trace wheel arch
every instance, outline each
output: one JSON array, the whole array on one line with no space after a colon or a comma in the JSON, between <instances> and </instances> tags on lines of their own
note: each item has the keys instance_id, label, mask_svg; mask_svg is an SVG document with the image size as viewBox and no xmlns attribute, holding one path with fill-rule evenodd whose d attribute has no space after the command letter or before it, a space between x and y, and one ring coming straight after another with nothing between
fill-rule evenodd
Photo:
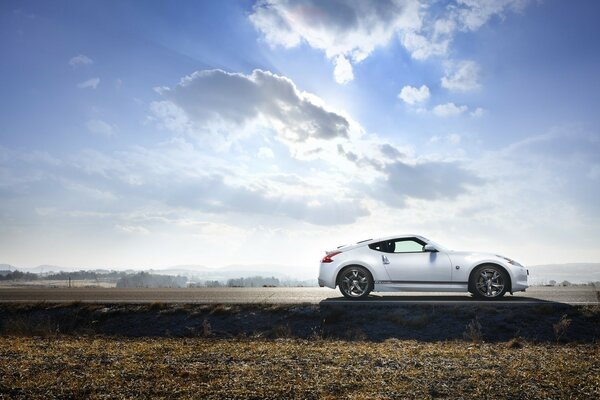
<instances>
[{"instance_id":1,"label":"wheel arch","mask_svg":"<svg viewBox=\"0 0 600 400\"><path fill-rule=\"evenodd\" d=\"M506 273L508 280L508 288L507 292L513 294L512 287L512 276L509 270L502 265L498 263L490 262L482 262L473 266L469 275L468 280L468 292L473 293L475 289L472 285L472 278L476 271L480 268L484 266L492 266L497 267Z\"/></svg>"},{"instance_id":2,"label":"wheel arch","mask_svg":"<svg viewBox=\"0 0 600 400\"><path fill-rule=\"evenodd\" d=\"M365 269L369 274L371 279L371 288L369 289L373 290L374 286L374 277L373 272L369 266L363 264L357 263L351 263L347 265L346 265L339 269L339 270L336 275L335 283L336 287L339 286L339 281L343 271L352 267L361 267Z\"/></svg>"}]
</instances>

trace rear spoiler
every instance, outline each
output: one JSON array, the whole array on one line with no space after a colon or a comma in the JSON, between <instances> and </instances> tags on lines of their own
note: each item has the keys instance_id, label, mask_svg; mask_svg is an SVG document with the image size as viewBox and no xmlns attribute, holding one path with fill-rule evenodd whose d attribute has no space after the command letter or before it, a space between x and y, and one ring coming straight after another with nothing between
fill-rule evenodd
<instances>
[{"instance_id":1,"label":"rear spoiler","mask_svg":"<svg viewBox=\"0 0 600 400\"><path fill-rule=\"evenodd\" d=\"M374 239L365 239L367 240L362 240L356 243L356 245L373 240ZM352 245L340 245L342 246L338 246L337 249L341 249L341 248L349 246L354 246ZM336 251L326 251L326 254L330 254Z\"/></svg>"}]
</instances>

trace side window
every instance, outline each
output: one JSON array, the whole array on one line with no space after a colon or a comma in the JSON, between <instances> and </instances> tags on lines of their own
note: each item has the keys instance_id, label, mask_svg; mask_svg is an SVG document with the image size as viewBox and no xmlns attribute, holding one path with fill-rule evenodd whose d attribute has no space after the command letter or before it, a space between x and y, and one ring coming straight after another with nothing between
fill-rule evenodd
<instances>
[{"instance_id":1,"label":"side window","mask_svg":"<svg viewBox=\"0 0 600 400\"><path fill-rule=\"evenodd\" d=\"M388 253L409 253L422 252L425 243L415 238L403 238L369 244L369 248L378 251Z\"/></svg>"},{"instance_id":2,"label":"side window","mask_svg":"<svg viewBox=\"0 0 600 400\"><path fill-rule=\"evenodd\" d=\"M422 252L423 250L424 243L415 239L403 239L393 240L389 242L388 241L387 252L392 253L407 253Z\"/></svg>"},{"instance_id":3,"label":"side window","mask_svg":"<svg viewBox=\"0 0 600 400\"><path fill-rule=\"evenodd\" d=\"M372 250L381 251L385 251L384 247L385 243L383 242L376 242L378 243L373 243L368 245Z\"/></svg>"}]
</instances>

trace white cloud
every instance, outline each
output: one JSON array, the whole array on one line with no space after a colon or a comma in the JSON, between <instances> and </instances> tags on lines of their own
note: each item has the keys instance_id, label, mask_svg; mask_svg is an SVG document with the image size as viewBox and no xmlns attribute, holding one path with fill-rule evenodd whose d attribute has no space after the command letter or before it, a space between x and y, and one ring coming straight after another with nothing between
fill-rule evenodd
<instances>
[{"instance_id":1,"label":"white cloud","mask_svg":"<svg viewBox=\"0 0 600 400\"><path fill-rule=\"evenodd\" d=\"M460 144L461 140L462 140L461 135L455 133L443 136L436 135L431 137L428 142L429 144L433 144L443 142L453 145L457 145Z\"/></svg>"},{"instance_id":2,"label":"white cloud","mask_svg":"<svg viewBox=\"0 0 600 400\"><path fill-rule=\"evenodd\" d=\"M401 43L409 52L414 59L419 60L424 60L433 56L442 56L446 54L451 40L447 38L441 40L435 41L421 34L411 31L404 33L401 37Z\"/></svg>"},{"instance_id":3,"label":"white cloud","mask_svg":"<svg viewBox=\"0 0 600 400\"><path fill-rule=\"evenodd\" d=\"M354 78L352 66L346 57L342 56L343 55L338 55L333 61L335 66L334 71L334 77L337 83L343 84L353 80Z\"/></svg>"},{"instance_id":4,"label":"white cloud","mask_svg":"<svg viewBox=\"0 0 600 400\"><path fill-rule=\"evenodd\" d=\"M86 128L92 133L104 136L110 136L115 135L116 127L102 120L97 119L93 119L86 122Z\"/></svg>"},{"instance_id":5,"label":"white cloud","mask_svg":"<svg viewBox=\"0 0 600 400\"><path fill-rule=\"evenodd\" d=\"M441 79L441 85L445 88L454 91L459 91L463 92L480 88L480 68L478 64L473 61L469 60L455 63L449 63L446 71L446 75Z\"/></svg>"},{"instance_id":6,"label":"white cloud","mask_svg":"<svg viewBox=\"0 0 600 400\"><path fill-rule=\"evenodd\" d=\"M162 118L162 124L197 136L202 136L209 132L230 136L235 132L243 131L254 124L260 127L275 131L278 138L289 143L297 143L348 137L350 133L350 121L344 116L324 106L321 100L314 95L299 91L291 80L267 71L255 70L249 75L229 73L221 70L208 70L196 72L183 78L179 84L172 88L162 88L158 90L166 100L151 104L156 117Z\"/></svg>"},{"instance_id":7,"label":"white cloud","mask_svg":"<svg viewBox=\"0 0 600 400\"><path fill-rule=\"evenodd\" d=\"M325 2L318 0L299 2L287 0L262 0L254 6L250 19L256 28L262 32L266 41L272 46L294 47L303 42L307 43L312 47L324 51L327 57L336 64L335 78L340 83L344 83L352 79L352 63L360 62L371 54L375 48L385 46L397 33L419 29L421 25L420 6L418 0L379 0L375 2L367 2L360 0L330 0Z\"/></svg>"},{"instance_id":8,"label":"white cloud","mask_svg":"<svg viewBox=\"0 0 600 400\"><path fill-rule=\"evenodd\" d=\"M448 136L448 142L454 145L458 145L459 144L461 140L461 136L458 134L454 133L449 135Z\"/></svg>"},{"instance_id":9,"label":"white cloud","mask_svg":"<svg viewBox=\"0 0 600 400\"><path fill-rule=\"evenodd\" d=\"M85 81L81 82L77 85L78 88L83 89L89 88L96 89L100 82L100 78L96 77Z\"/></svg>"},{"instance_id":10,"label":"white cloud","mask_svg":"<svg viewBox=\"0 0 600 400\"><path fill-rule=\"evenodd\" d=\"M459 115L467 111L468 109L467 105L462 105L458 106L451 102L448 103L437 105L432 110L435 115L441 117L449 117Z\"/></svg>"},{"instance_id":11,"label":"white cloud","mask_svg":"<svg viewBox=\"0 0 600 400\"><path fill-rule=\"evenodd\" d=\"M440 12L433 14L427 12L430 8L428 2L422 2L422 24L420 29L405 31L400 37L402 45L410 52L412 57L418 60L422 60L434 56L446 56L449 50L452 41L457 31L476 31L496 15L503 19L508 11L519 12L531 1L527 0L457 0L456 3L449 4Z\"/></svg>"},{"instance_id":12,"label":"white cloud","mask_svg":"<svg viewBox=\"0 0 600 400\"><path fill-rule=\"evenodd\" d=\"M116 227L118 230L128 234L137 234L146 235L150 234L150 231L146 228L142 226L130 225L125 225L117 224Z\"/></svg>"},{"instance_id":13,"label":"white cloud","mask_svg":"<svg viewBox=\"0 0 600 400\"><path fill-rule=\"evenodd\" d=\"M503 19L507 10L515 12L521 12L529 2L529 0L457 0L457 7L452 9L453 13L453 17L457 22L462 30L468 30L473 31L478 29L490 20L494 16L498 16Z\"/></svg>"},{"instance_id":14,"label":"white cloud","mask_svg":"<svg viewBox=\"0 0 600 400\"><path fill-rule=\"evenodd\" d=\"M313 94L300 91L289 78L256 69L251 75L233 74L218 70L196 72L182 79L178 86L158 89L165 99L153 104L154 117L163 126L196 138L208 135L229 135L230 131L253 132L248 136L232 138L232 148L259 140L271 141L271 135L289 148L289 156L301 161L311 160L318 163L319 168L312 172L302 168L302 173L315 179L317 189L327 187L326 191L331 191L335 182L342 182L349 172L353 177L353 184L345 188L352 193L354 185L367 185L378 180L389 180L392 172L407 174L443 167L444 163L439 161L429 166L429 161L411 159L406 151L401 151L384 139L373 134L367 134L362 127L347 116L333 110ZM459 185L450 192L448 187L429 192L432 197L436 192L441 196L448 194L452 197L456 191L462 192L464 187ZM457 181L470 180L470 173L453 164ZM253 189L248 193L243 191L235 195L260 204L264 201L253 198L259 194ZM258 157L274 157L272 150L263 146L258 152ZM402 189L405 194L397 198L411 197L411 193L422 193L417 189L407 186ZM422 100L429 89L424 86L414 91L413 95ZM314 206L320 204L319 208L328 207L327 203L315 198ZM296 190L292 185L281 192L289 196L289 190ZM383 184L381 191L383 195L391 188ZM454 111L442 108L440 112L449 114ZM277 165L287 165L278 158ZM390 163L398 164L393 168L387 168ZM262 182L260 191L269 184ZM408 178L403 178L412 185L414 181ZM424 176L420 182L421 186L427 180ZM290 199L288 206L292 207L295 202ZM209 203L216 208L224 205ZM352 209L361 210L353 205L347 205ZM272 188L265 193L275 193ZM335 192L340 193L341 185Z\"/></svg>"},{"instance_id":15,"label":"white cloud","mask_svg":"<svg viewBox=\"0 0 600 400\"><path fill-rule=\"evenodd\" d=\"M456 31L475 31L495 16L504 17L508 11L520 12L530 0L459 0L444 7L431 7L430 2L418 0L380 0L373 2L358 0L309 0L301 2L290 0L260 0L255 5L249 18L270 45L291 48L305 43L314 48L324 51L326 56L335 64L334 77L339 84L352 80L352 65L366 59L376 48L385 46L396 37L414 59L421 60L434 56L446 56Z\"/></svg>"},{"instance_id":16,"label":"white cloud","mask_svg":"<svg viewBox=\"0 0 600 400\"><path fill-rule=\"evenodd\" d=\"M268 147L260 147L257 153L257 157L261 159L272 159L275 157L274 153L272 149Z\"/></svg>"},{"instance_id":17,"label":"white cloud","mask_svg":"<svg viewBox=\"0 0 600 400\"><path fill-rule=\"evenodd\" d=\"M429 88L425 85L423 85L419 88L408 86L404 86L401 91L398 97L408 104L412 105L426 101L430 97L430 93Z\"/></svg>"},{"instance_id":18,"label":"white cloud","mask_svg":"<svg viewBox=\"0 0 600 400\"><path fill-rule=\"evenodd\" d=\"M89 65L93 64L93 60L85 55L81 54L78 55L73 57L69 60L69 65L73 67L76 67L85 65Z\"/></svg>"},{"instance_id":19,"label":"white cloud","mask_svg":"<svg viewBox=\"0 0 600 400\"><path fill-rule=\"evenodd\" d=\"M475 118L478 118L483 116L486 112L486 110L480 107L477 107L476 109L470 112L470 115Z\"/></svg>"},{"instance_id":20,"label":"white cloud","mask_svg":"<svg viewBox=\"0 0 600 400\"><path fill-rule=\"evenodd\" d=\"M150 104L150 109L153 115L150 119L157 122L159 127L181 133L194 132L193 125L188 118L185 111L170 101L157 101Z\"/></svg>"}]
</instances>

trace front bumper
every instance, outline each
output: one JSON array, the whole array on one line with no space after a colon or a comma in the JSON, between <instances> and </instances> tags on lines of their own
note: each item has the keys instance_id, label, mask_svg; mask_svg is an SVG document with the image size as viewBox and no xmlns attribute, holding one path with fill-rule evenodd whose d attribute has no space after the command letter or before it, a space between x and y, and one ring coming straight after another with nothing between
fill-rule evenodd
<instances>
[{"instance_id":1,"label":"front bumper","mask_svg":"<svg viewBox=\"0 0 600 400\"><path fill-rule=\"evenodd\" d=\"M514 273L511 292L525 291L529 287L528 283L528 279L529 271L525 268L515 268Z\"/></svg>"}]
</instances>

